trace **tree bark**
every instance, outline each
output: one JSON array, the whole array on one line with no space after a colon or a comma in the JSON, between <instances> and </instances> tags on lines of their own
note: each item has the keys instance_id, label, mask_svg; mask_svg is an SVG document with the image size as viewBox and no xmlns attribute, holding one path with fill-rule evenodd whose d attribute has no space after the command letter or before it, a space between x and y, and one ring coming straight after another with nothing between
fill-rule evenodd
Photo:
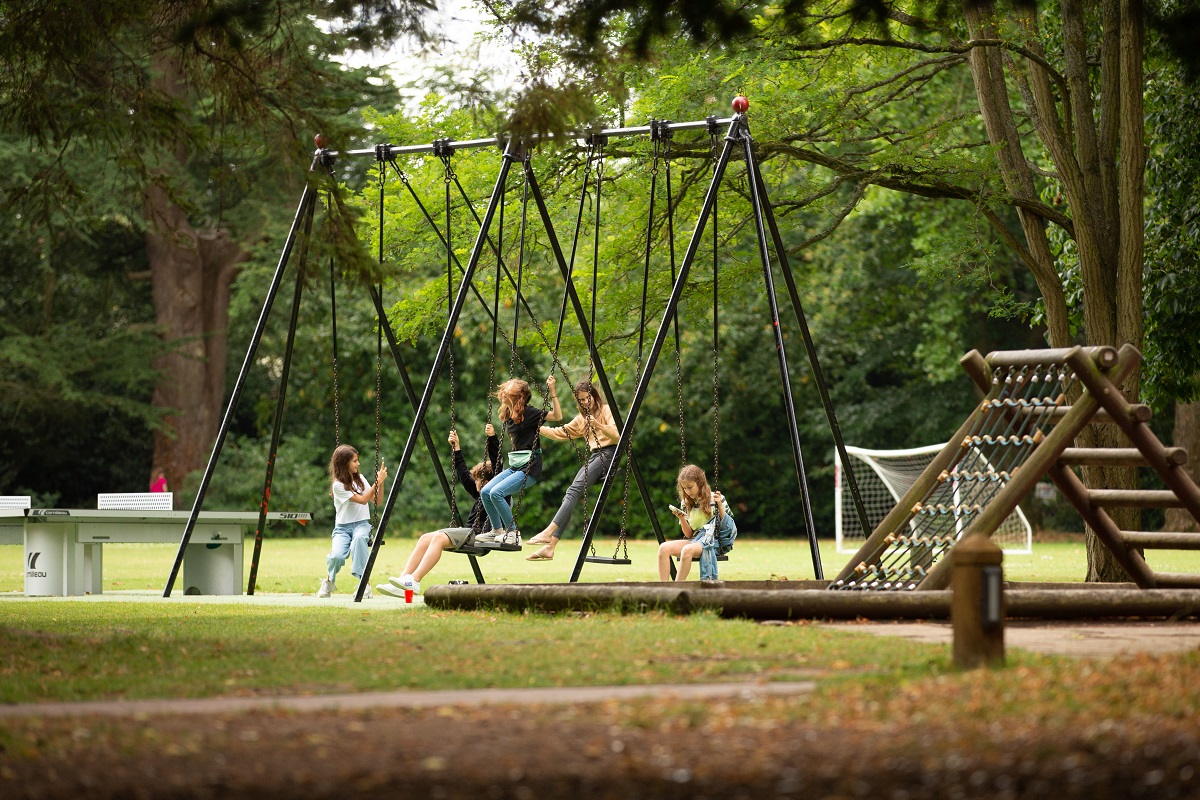
<instances>
[{"instance_id":1,"label":"tree bark","mask_svg":"<svg viewBox=\"0 0 1200 800\"><path fill-rule=\"evenodd\" d=\"M1195 482L1200 483L1200 400L1189 404L1177 403L1175 409L1175 426L1173 442L1177 446L1187 448L1190 458L1186 469ZM1186 509L1166 509L1164 530L1182 532L1200 532L1200 525Z\"/></svg>"},{"instance_id":2,"label":"tree bark","mask_svg":"<svg viewBox=\"0 0 1200 800\"><path fill-rule=\"evenodd\" d=\"M154 461L166 472L170 485L178 492L187 473L204 467L220 424L224 401L227 354L227 330L230 288L244 254L239 246L218 229L198 230L189 224L185 213L161 186L152 186L144 192L144 211L148 225L146 239L157 324L165 340L176 346L170 353L159 358L155 366L161 373L153 395L154 406L172 410L166 420L167 432L155 432Z\"/></svg>"}]
</instances>

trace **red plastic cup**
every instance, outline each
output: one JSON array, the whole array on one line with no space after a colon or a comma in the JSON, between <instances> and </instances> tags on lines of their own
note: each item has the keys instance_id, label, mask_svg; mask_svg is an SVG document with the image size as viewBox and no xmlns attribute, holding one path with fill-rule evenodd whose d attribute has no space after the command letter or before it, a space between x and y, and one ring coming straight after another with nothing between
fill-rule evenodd
<instances>
[{"instance_id":1,"label":"red plastic cup","mask_svg":"<svg viewBox=\"0 0 1200 800\"><path fill-rule=\"evenodd\" d=\"M407 588L404 593L405 601L407 603L412 603L414 594L413 590Z\"/></svg>"}]
</instances>

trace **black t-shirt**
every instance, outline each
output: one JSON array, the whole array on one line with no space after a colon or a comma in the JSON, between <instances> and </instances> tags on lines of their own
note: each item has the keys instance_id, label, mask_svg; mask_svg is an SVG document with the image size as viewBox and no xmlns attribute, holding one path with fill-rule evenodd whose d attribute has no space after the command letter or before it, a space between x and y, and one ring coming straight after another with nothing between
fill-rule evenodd
<instances>
[{"instance_id":1,"label":"black t-shirt","mask_svg":"<svg viewBox=\"0 0 1200 800\"><path fill-rule=\"evenodd\" d=\"M544 420L544 414L541 410L527 406L524 412L524 419L519 423L505 422L505 429L509 436L511 450L538 450L538 431ZM536 479L540 478L542 470L542 459L540 453L535 452L531 458L527 474L532 478Z\"/></svg>"}]
</instances>

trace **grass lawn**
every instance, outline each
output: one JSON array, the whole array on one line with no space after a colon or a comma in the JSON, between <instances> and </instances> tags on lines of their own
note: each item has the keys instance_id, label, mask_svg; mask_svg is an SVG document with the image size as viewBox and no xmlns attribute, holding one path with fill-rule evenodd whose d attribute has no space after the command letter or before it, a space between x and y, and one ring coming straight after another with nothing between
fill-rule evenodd
<instances>
[{"instance_id":1,"label":"grass lawn","mask_svg":"<svg viewBox=\"0 0 1200 800\"><path fill-rule=\"evenodd\" d=\"M809 625L767 626L703 615L681 618L659 615L576 614L552 616L495 612L437 612L420 606L400 612L394 601L380 599L356 607L343 602L354 584L345 582L342 601L325 608L162 602L64 602L60 600L0 600L0 648L6 653L0 702L69 699L201 696L289 692L318 693L397 688L446 688L684 682L759 678L782 681L819 675L828 681L868 681L939 674L949 670L948 648L853 635ZM328 544L324 538L269 541L261 559L259 592L314 593ZM734 579L811 578L812 569L804 543L740 539L721 576ZM170 545L107 545L105 550L105 590L161 590L175 551ZM1036 544L1033 554L1006 558L1007 575L1017 580L1081 580L1086 560L1081 542ZM578 550L567 541L554 562L527 562L517 554L493 553L480 561L489 582L564 582ZM584 580L653 580L654 543L632 542L630 566L586 565ZM383 548L376 570L376 583L398 572L413 540L398 539ZM466 558L447 554L425 585L471 576ZM5 591L19 590L21 548L0 548ZM828 577L848 559L828 543L822 553ZM1017 654L1014 664L1045 660ZM614 544L603 541L596 550L609 554ZM1197 570L1194 563L1163 568Z\"/></svg>"},{"instance_id":2,"label":"grass lawn","mask_svg":"<svg viewBox=\"0 0 1200 800\"><path fill-rule=\"evenodd\" d=\"M260 561L257 592L314 593L322 575L330 540L323 538L265 540ZM721 578L733 580L758 580L774 578L810 579L815 575L807 542L770 539L739 538L729 561L721 563ZM156 544L109 544L104 548L104 590L162 590L176 553L176 546ZM1086 554L1081 541L1035 543L1032 554L1005 556L1004 568L1007 578L1018 581L1082 581L1086 572ZM567 539L560 546L553 562L525 562L523 553L493 553L479 560L485 579L490 583L566 583L578 553L578 540ZM581 581L657 581L656 546L652 541L629 541L628 550L633 563L626 566L585 564ZM373 573L376 584L400 572L415 540L407 538L385 540ZM21 547L0 547L0 592L21 592L23 588ZM1153 569L1169 572L1200 572L1200 552L1151 552L1146 555ZM467 558L448 553L423 583L433 585L455 579L474 580ZM826 579L835 575L853 555L836 552L833 540L821 540L821 557ZM594 548L599 555L612 555L616 543L612 540L600 540ZM245 549L245 576L249 574L252 542ZM343 570L342 592L351 590L348 570ZM691 579L698 578L698 569L693 569Z\"/></svg>"}]
</instances>

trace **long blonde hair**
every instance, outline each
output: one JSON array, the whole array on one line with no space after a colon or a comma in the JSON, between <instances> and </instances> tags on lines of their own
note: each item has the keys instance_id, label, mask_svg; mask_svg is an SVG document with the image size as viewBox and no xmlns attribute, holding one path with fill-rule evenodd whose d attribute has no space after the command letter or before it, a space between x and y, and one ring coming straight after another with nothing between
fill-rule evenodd
<instances>
[{"instance_id":1,"label":"long blonde hair","mask_svg":"<svg viewBox=\"0 0 1200 800\"><path fill-rule=\"evenodd\" d=\"M707 513L712 512L712 494L704 470L695 465L689 464L682 467L677 477L677 490L682 508L688 511L697 508ZM686 481L694 483L699 487L700 497L692 498L683 491L682 484Z\"/></svg>"},{"instance_id":2,"label":"long blonde hair","mask_svg":"<svg viewBox=\"0 0 1200 800\"><path fill-rule=\"evenodd\" d=\"M368 487L364 477L359 473L351 474L349 465L354 456L358 454L357 450L349 445L339 445L333 452L329 467L330 481L341 482L344 488L350 491L357 492ZM332 497L332 487L330 493Z\"/></svg>"},{"instance_id":3,"label":"long blonde hair","mask_svg":"<svg viewBox=\"0 0 1200 800\"><path fill-rule=\"evenodd\" d=\"M518 378L513 378L499 385L496 395L500 403L498 414L501 420L506 423L519 423L523 421L525 409L532 396L531 390L527 382Z\"/></svg>"}]
</instances>

